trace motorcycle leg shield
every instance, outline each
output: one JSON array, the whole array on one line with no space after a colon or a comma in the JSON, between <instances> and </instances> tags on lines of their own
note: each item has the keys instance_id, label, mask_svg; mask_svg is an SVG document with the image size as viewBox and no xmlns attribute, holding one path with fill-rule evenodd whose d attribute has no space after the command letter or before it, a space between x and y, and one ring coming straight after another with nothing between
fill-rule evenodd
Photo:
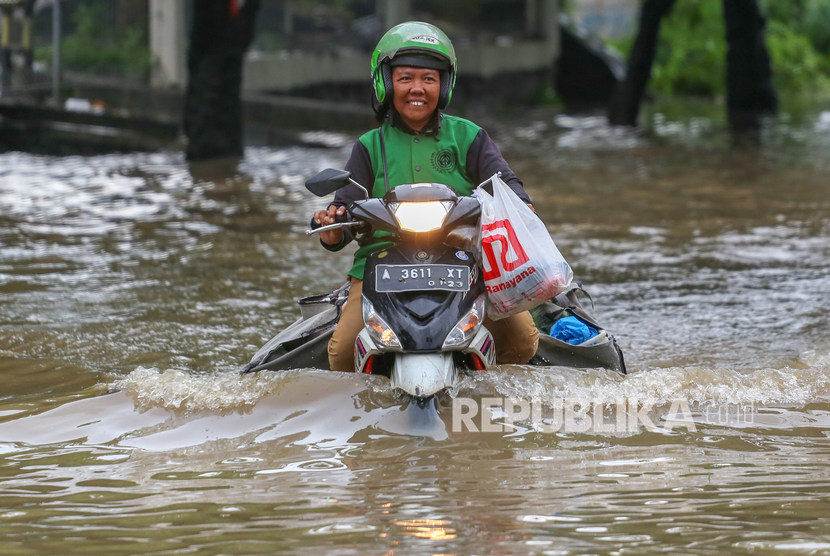
<instances>
[{"instance_id":1,"label":"motorcycle leg shield","mask_svg":"<svg viewBox=\"0 0 830 556\"><path fill-rule=\"evenodd\" d=\"M482 326L478 331L466 350L465 351L471 352L480 358L484 363L486 368L492 367L496 362L495 342L491 333L488 329Z\"/></svg>"},{"instance_id":2,"label":"motorcycle leg shield","mask_svg":"<svg viewBox=\"0 0 830 556\"><path fill-rule=\"evenodd\" d=\"M364 328L359 332L354 345L354 364L356 372L365 373L371 373L371 368L366 368L370 363L372 357L382 352L375 344L367 330Z\"/></svg>"}]
</instances>

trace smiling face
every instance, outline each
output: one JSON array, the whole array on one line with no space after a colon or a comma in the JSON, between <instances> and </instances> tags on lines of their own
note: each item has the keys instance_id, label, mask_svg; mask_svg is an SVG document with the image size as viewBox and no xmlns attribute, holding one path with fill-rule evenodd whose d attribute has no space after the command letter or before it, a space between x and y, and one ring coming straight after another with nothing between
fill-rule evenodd
<instances>
[{"instance_id":1,"label":"smiling face","mask_svg":"<svg viewBox=\"0 0 830 556\"><path fill-rule=\"evenodd\" d=\"M418 131L422 130L429 122L437 107L440 91L440 73L434 69L403 66L393 68L392 76L393 86L393 104L404 123L412 129Z\"/></svg>"}]
</instances>

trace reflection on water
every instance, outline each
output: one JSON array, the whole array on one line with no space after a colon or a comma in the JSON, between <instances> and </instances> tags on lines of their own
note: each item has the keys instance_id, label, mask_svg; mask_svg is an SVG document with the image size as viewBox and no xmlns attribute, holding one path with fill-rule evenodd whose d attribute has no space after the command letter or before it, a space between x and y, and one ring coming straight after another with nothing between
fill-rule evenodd
<instances>
[{"instance_id":1,"label":"reflection on water","mask_svg":"<svg viewBox=\"0 0 830 556\"><path fill-rule=\"evenodd\" d=\"M735 151L711 119L656 116L648 133L608 129L601 120L538 113L487 126L503 145L559 246L595 300L595 312L624 348L631 373L627 378L594 370L517 368L469 376L460 388L422 409L391 392L383 378L305 370L240 377L236 373L265 340L298 316L294 298L335 288L350 263L350 253L328 254L302 233L320 201L303 191L303 180L323 167L343 165L352 141L330 133L308 136L314 147L248 148L243 161L187 165L179 152L58 158L9 151L0 155L0 527L9 552L134 552L133 541L149 552L198 551L232 553L319 550L336 553L550 553L672 550L715 552L827 552L830 432L830 194L827 111L801 121L786 117L768 133L761 151ZM658 426L626 429L554 426L557 408L578 399L589 405L572 423L583 425L621 408ZM476 408L477 431L458 425L461 400ZM688 426L664 427L679 400L689 412ZM522 405L537 408L542 419L510 412Z\"/></svg>"}]
</instances>

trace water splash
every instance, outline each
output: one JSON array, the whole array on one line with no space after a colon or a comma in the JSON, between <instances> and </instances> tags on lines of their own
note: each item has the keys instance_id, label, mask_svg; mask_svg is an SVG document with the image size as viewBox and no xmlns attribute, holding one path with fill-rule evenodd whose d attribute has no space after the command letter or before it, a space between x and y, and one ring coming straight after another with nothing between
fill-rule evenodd
<instances>
[{"instance_id":1,"label":"water splash","mask_svg":"<svg viewBox=\"0 0 830 556\"><path fill-rule=\"evenodd\" d=\"M818 354L811 352L803 354L797 367L750 369L738 369L698 366L655 368L633 373L625 377L602 370L585 370L561 368L537 369L518 367L508 372L480 373L471 378L480 393L494 393L510 398L545 404L563 398L589 400L593 403L611 404L622 398L638 400L657 406L669 405L678 398L697 405L714 404L740 406L765 405L803 407L811 403L825 403L830 400L830 354Z\"/></svg>"},{"instance_id":2,"label":"water splash","mask_svg":"<svg viewBox=\"0 0 830 556\"><path fill-rule=\"evenodd\" d=\"M145 411L151 408L161 408L185 414L206 412L225 413L250 409L265 397L277 394L289 383L304 377L311 377L324 371L300 370L277 373L258 373L242 376L234 371L208 374L173 368L164 370L152 368L139 367L123 378L115 380L108 388L112 391L121 391L132 398L138 410Z\"/></svg>"},{"instance_id":3,"label":"water splash","mask_svg":"<svg viewBox=\"0 0 830 556\"><path fill-rule=\"evenodd\" d=\"M507 367L497 371L467 375L448 396L499 394L506 397L545 404L557 399L569 398L589 400L593 403L613 403L622 398L641 400L657 406L670 405L674 400L683 399L691 404L768 405L799 407L830 400L830 353L806 352L795 365L780 368L740 369L721 367L683 366L647 369L624 376L598 369ZM384 377L304 369L276 373L264 372L241 377L234 371L209 374L177 369L162 370L140 367L111 383L108 389L121 391L134 400L138 410L161 408L184 414L203 413L224 413L249 410L266 397L279 396L287 386L298 382L310 393L344 388L344 398L364 390L371 403L380 406L405 403L407 398L394 391ZM312 396L307 403L315 404Z\"/></svg>"},{"instance_id":4,"label":"water splash","mask_svg":"<svg viewBox=\"0 0 830 556\"><path fill-rule=\"evenodd\" d=\"M640 130L627 127L609 125L605 117L578 117L559 115L554 118L556 126L566 131L559 136L556 141L556 148L572 150L593 149L629 150L645 145Z\"/></svg>"}]
</instances>

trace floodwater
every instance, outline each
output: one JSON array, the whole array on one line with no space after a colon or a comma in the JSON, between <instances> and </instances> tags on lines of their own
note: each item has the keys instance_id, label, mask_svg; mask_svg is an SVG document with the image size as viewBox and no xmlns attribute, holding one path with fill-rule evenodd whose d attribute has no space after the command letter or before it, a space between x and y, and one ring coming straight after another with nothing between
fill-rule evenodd
<instances>
[{"instance_id":1,"label":"floodwater","mask_svg":"<svg viewBox=\"0 0 830 556\"><path fill-rule=\"evenodd\" d=\"M354 137L317 134L307 146L249 149L235 173L219 164L187 165L179 152L62 157L12 152L0 153L0 533L3 553L260 553L308 551L337 554L770 553L830 553L830 165L830 113L818 110L771 126L760 149L731 149L726 134L708 119L653 114L649 133L639 135L610 130L596 120L530 112L519 122L487 124L525 183L552 235L594 300L595 313L625 349L630 375L623 377L596 370L515 367L468 376L460 388L422 410L395 395L382 378L305 369L240 377L237 373L263 342L300 315L294 300L342 284L351 253L330 254L302 233L318 201L301 187L305 178L327 166L342 166Z\"/></svg>"}]
</instances>

